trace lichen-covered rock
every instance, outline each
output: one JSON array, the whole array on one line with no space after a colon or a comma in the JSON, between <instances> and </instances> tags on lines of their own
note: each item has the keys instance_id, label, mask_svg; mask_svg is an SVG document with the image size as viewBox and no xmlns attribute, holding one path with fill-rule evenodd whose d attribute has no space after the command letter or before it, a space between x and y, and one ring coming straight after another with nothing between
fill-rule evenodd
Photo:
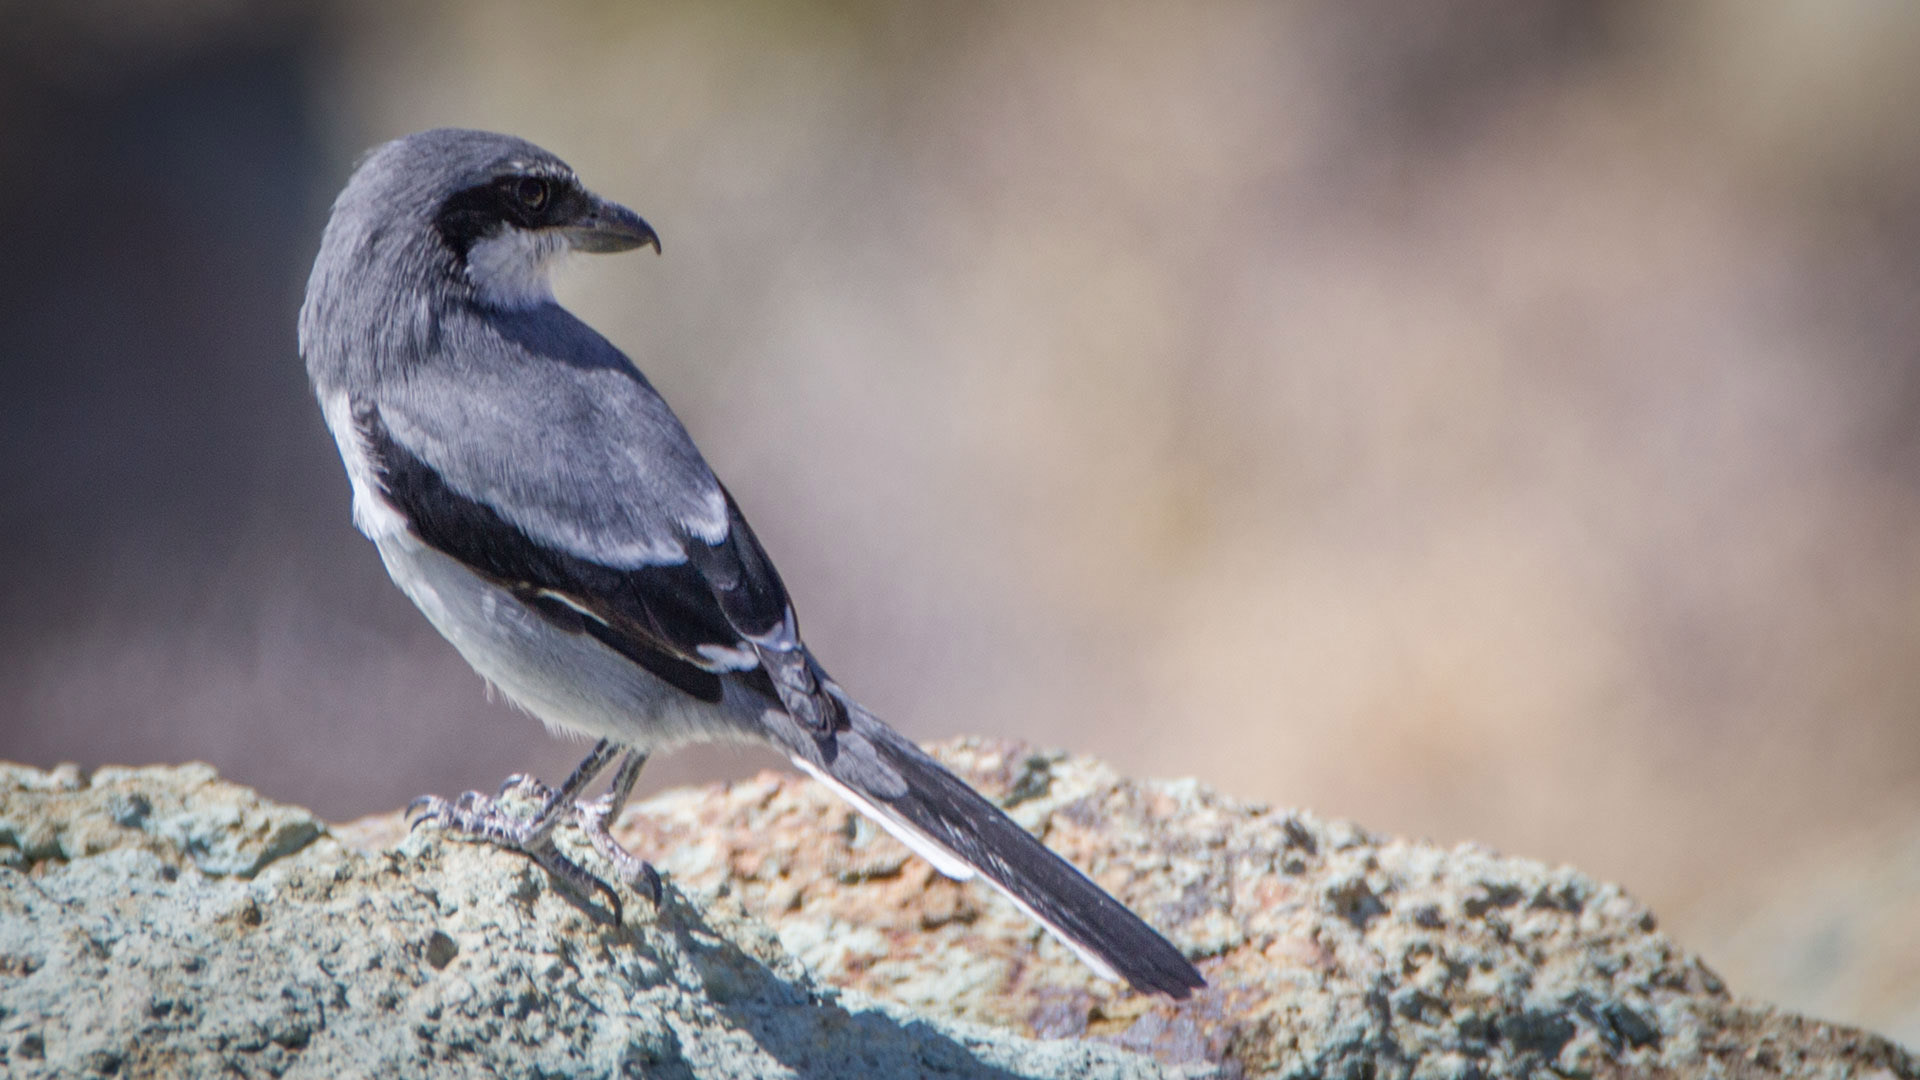
<instances>
[{"instance_id":1,"label":"lichen-covered rock","mask_svg":"<svg viewBox=\"0 0 1920 1080\"><path fill-rule=\"evenodd\" d=\"M1618 888L1578 873L1465 845L1453 848L1371 835L1351 825L1234 801L1193 782L1127 782L1097 762L981 739L942 745L938 756L1194 956L1211 984L1185 1004L1139 996L1092 979L1074 958L984 887L945 880L805 778L770 774L718 788L670 792L630 811L615 832L695 896L727 887L824 981L905 1003L930 1016L962 1018L1030 1034L1103 1040L1175 1063L1217 1063L1243 1075L1424 1077L1589 1076L1920 1077L1914 1056L1877 1036L1795 1017L1734 996L1700 961L1659 931L1653 914Z\"/></svg>"},{"instance_id":2,"label":"lichen-covered rock","mask_svg":"<svg viewBox=\"0 0 1920 1080\"><path fill-rule=\"evenodd\" d=\"M0 1073L25 1076L86 1074L723 1076L1848 1077L1920 1079L1915 1057L1884 1039L1739 1000L1618 888L1525 860L1372 836L1353 826L1234 802L1191 782L1126 782L1096 763L988 741L943 746L940 756L1197 958L1211 985L1181 1004L1093 981L1077 961L986 888L944 880L806 779L769 774L735 784L668 793L629 811L616 831L668 875L664 909L629 894L624 927L514 854L406 831L394 814L312 836L300 812L273 806L196 768L0 774Z\"/></svg>"},{"instance_id":3,"label":"lichen-covered rock","mask_svg":"<svg viewBox=\"0 0 1920 1080\"><path fill-rule=\"evenodd\" d=\"M448 1077L462 1076L671 1077L872 1076L1149 1078L1167 1074L1151 1061L1102 1044L1038 1041L953 1020L930 1021L817 984L737 902L721 898L696 907L671 887L661 911L633 897L625 926L608 926L602 911L563 892L522 857L421 833L386 851L364 855L295 822L313 819L216 780L205 766L100 771L91 778L9 767L0 787L0 1075L15 1077L133 1076Z\"/></svg>"},{"instance_id":4,"label":"lichen-covered rock","mask_svg":"<svg viewBox=\"0 0 1920 1080\"><path fill-rule=\"evenodd\" d=\"M50 860L62 863L120 848L138 847L170 860L184 859L204 875L251 877L267 864L304 847L322 834L324 826L307 811L268 802L246 788L220 781L210 765L192 764L168 770L165 783L154 783L155 769L101 768L84 780L72 765L45 772L0 762L0 865L24 868Z\"/></svg>"}]
</instances>

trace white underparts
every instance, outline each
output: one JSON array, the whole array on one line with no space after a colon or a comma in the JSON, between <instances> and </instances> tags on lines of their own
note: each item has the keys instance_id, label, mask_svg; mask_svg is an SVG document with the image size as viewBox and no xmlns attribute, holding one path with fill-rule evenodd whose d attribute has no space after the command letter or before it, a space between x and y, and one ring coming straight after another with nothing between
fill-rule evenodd
<instances>
[{"instance_id":1,"label":"white underparts","mask_svg":"<svg viewBox=\"0 0 1920 1080\"><path fill-rule=\"evenodd\" d=\"M347 393L340 391L325 396L321 402L326 423L334 436L349 478L352 492L352 512L354 524L365 536L376 540L406 532L406 519L385 497L370 456L353 421L351 401Z\"/></svg>"},{"instance_id":2,"label":"white underparts","mask_svg":"<svg viewBox=\"0 0 1920 1080\"><path fill-rule=\"evenodd\" d=\"M504 224L497 231L473 243L467 252L467 275L482 302L501 308L529 308L554 301L550 278L555 264L570 248L563 235L553 230L527 230Z\"/></svg>"}]
</instances>

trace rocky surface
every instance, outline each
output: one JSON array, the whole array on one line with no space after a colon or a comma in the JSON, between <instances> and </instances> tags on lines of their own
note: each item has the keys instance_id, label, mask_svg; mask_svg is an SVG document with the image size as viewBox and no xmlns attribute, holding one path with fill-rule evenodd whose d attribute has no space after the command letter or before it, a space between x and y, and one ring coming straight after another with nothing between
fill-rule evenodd
<instances>
[{"instance_id":1,"label":"rocky surface","mask_svg":"<svg viewBox=\"0 0 1920 1080\"><path fill-rule=\"evenodd\" d=\"M1098 981L985 888L944 881L807 780L770 774L723 787L668 793L629 812L622 839L655 857L669 884L661 909L629 893L624 926L513 854L403 830L394 815L327 830L302 811L266 802L199 766L48 773L0 765L0 1075L272 1075L1232 1077L1784 1076L1920 1078L1920 1062L1890 1041L1738 999L1619 888L1525 860L1372 836L1350 825L1237 803L1190 782L1123 782L1097 763L971 740L941 748L942 757L1196 956L1211 985L1185 1004L1142 998Z\"/></svg>"}]
</instances>

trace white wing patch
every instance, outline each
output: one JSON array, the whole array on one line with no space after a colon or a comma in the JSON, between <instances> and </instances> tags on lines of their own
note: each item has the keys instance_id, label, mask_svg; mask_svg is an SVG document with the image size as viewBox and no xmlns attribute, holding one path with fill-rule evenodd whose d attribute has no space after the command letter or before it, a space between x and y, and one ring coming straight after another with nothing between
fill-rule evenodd
<instances>
[{"instance_id":1,"label":"white wing patch","mask_svg":"<svg viewBox=\"0 0 1920 1080\"><path fill-rule=\"evenodd\" d=\"M606 620L594 612L576 602L563 593L550 589L539 589L537 595L560 603L581 615L603 625L607 625Z\"/></svg>"},{"instance_id":2,"label":"white wing patch","mask_svg":"<svg viewBox=\"0 0 1920 1080\"><path fill-rule=\"evenodd\" d=\"M802 648L795 615L793 608L790 604L785 610L781 624L762 635L746 635L749 640L765 649L780 652L792 652Z\"/></svg>"},{"instance_id":3,"label":"white wing patch","mask_svg":"<svg viewBox=\"0 0 1920 1080\"><path fill-rule=\"evenodd\" d=\"M750 650L733 648L714 644L702 644L697 647L697 652L705 659L725 671L741 671L750 670L759 665L758 657Z\"/></svg>"},{"instance_id":4,"label":"white wing patch","mask_svg":"<svg viewBox=\"0 0 1920 1080\"><path fill-rule=\"evenodd\" d=\"M717 484L704 494L701 509L705 512L699 517L680 517L679 523L688 533L710 545L717 545L726 539L730 526L725 499Z\"/></svg>"}]
</instances>

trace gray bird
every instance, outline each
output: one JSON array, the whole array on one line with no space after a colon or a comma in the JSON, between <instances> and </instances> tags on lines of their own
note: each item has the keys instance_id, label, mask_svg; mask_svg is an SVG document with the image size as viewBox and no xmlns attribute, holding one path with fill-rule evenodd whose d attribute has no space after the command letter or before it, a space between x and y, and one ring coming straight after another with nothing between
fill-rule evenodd
<instances>
[{"instance_id":1,"label":"gray bird","mask_svg":"<svg viewBox=\"0 0 1920 1080\"><path fill-rule=\"evenodd\" d=\"M522 776L508 780L539 801L530 819L481 794L415 800L415 821L519 850L585 894L603 893L619 921L619 894L558 851L553 831L571 815L622 879L660 897L658 874L607 834L650 753L722 739L769 744L952 878L982 877L1104 976L1183 999L1204 980L1176 947L910 742L867 712L830 678L806 646L781 579L735 503L669 407L624 353L555 302L548 272L565 253L660 248L655 232L634 212L591 194L560 159L516 137L441 128L377 146L362 161L333 205L299 317L299 348L351 483L354 524L374 542L392 579L482 676L545 724L599 740L559 790ZM621 763L607 796L585 801L585 788L618 757Z\"/></svg>"}]
</instances>

